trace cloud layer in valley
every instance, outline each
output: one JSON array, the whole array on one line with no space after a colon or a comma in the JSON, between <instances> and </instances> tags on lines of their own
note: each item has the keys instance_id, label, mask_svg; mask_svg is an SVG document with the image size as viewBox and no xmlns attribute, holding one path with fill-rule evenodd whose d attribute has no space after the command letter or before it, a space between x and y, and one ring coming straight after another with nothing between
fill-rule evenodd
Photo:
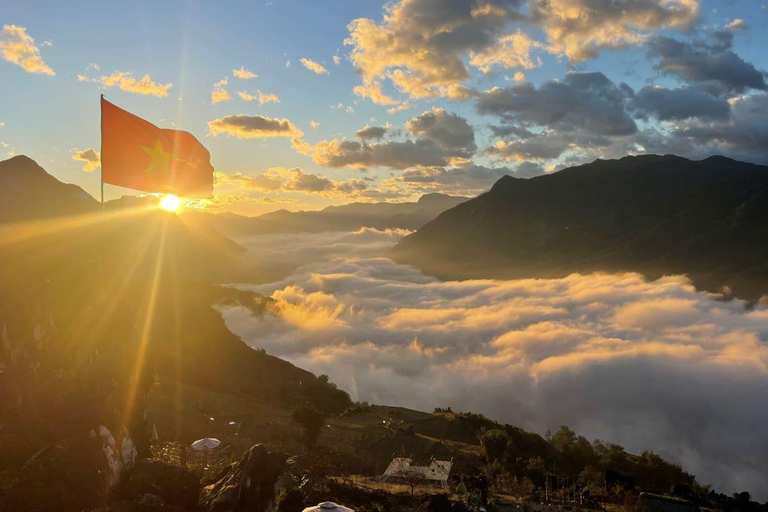
<instances>
[{"instance_id":1,"label":"cloud layer in valley","mask_svg":"<svg viewBox=\"0 0 768 512\"><path fill-rule=\"evenodd\" d=\"M244 287L273 296L279 304L272 312L256 318L244 307L223 309L226 324L249 343L317 373L327 373L356 399L424 409L449 406L457 410L470 410L541 432L567 424L586 437L621 443L632 451L653 450L683 465L704 481L726 492L764 489L768 440L763 432L768 416L764 403L768 382L768 308L749 309L740 301L723 301L721 296L697 292L685 277L666 277L650 283L637 274L605 275L573 275L563 279L443 282L426 276L416 270L373 255L394 244L398 233L364 230L356 233L303 237L259 237L247 243L281 254L293 254L304 266L285 279L270 284Z\"/></svg>"}]
</instances>

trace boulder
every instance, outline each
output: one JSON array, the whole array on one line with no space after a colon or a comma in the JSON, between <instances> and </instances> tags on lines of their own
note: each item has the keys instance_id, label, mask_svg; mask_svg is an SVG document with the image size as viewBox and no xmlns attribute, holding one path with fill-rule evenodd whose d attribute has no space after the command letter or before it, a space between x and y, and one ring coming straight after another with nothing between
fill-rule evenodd
<instances>
[{"instance_id":1,"label":"boulder","mask_svg":"<svg viewBox=\"0 0 768 512\"><path fill-rule=\"evenodd\" d=\"M286 456L280 453L270 452L263 446L259 444L252 447L244 454L240 460L232 464L223 476L214 483L203 488L200 494L199 505L203 510L210 512L230 512L245 510L256 512L268 512L273 508L278 488L278 481L285 467Z\"/></svg>"},{"instance_id":2,"label":"boulder","mask_svg":"<svg viewBox=\"0 0 768 512\"><path fill-rule=\"evenodd\" d=\"M41 511L49 510L68 511L91 510L106 500L108 465L102 452L100 440L91 438L61 440L56 444L47 446L41 449L26 462L20 472L18 483L9 490L5 502L9 510Z\"/></svg>"},{"instance_id":3,"label":"boulder","mask_svg":"<svg viewBox=\"0 0 768 512\"><path fill-rule=\"evenodd\" d=\"M125 475L122 481L115 490L115 497L124 500L133 501L141 498L146 500L150 496L154 496L162 500L164 504L193 510L196 506L200 490L200 484L197 477L186 469L156 460L143 460L134 465Z\"/></svg>"}]
</instances>

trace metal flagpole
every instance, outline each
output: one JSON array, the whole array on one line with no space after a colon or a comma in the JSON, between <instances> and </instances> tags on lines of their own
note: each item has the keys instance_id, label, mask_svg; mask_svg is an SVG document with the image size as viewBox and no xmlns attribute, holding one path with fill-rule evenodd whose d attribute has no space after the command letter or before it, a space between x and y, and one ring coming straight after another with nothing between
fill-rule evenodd
<instances>
[{"instance_id":1,"label":"metal flagpole","mask_svg":"<svg viewBox=\"0 0 768 512\"><path fill-rule=\"evenodd\" d=\"M101 137L99 157L100 157L100 172L101 182L100 186L101 190L101 199L102 211L104 208L104 189L103 166L103 137L104 139L103 130L103 106L104 96L105 95L101 94L100 105L100 127Z\"/></svg>"}]
</instances>

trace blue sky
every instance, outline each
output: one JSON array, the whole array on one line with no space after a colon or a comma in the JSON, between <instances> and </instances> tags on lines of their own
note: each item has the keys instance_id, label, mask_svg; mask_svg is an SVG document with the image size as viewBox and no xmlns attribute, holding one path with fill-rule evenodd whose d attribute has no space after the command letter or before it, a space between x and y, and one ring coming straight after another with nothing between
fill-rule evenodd
<instances>
[{"instance_id":1,"label":"blue sky","mask_svg":"<svg viewBox=\"0 0 768 512\"><path fill-rule=\"evenodd\" d=\"M5 54L0 62L0 135L3 154L27 154L62 181L76 183L96 196L99 184L98 172L83 172L87 162L73 159L79 151L99 147L99 95L156 124L191 131L209 148L219 179L214 206L252 215L280 208L310 209L357 200L411 200L428 191L475 194L487 188L502 174L529 176L602 157L666 150L697 158L716 153L768 164L768 154L753 137L722 135L726 131L763 136L768 130L757 114L766 90L759 78L768 65L764 52L768 11L759 1L630 0L620 16L600 11L600 0L557 0L564 7L585 9L590 18L573 29L572 39L555 40L557 12L541 12L536 0L408 0L391 3L389 23L382 2L341 0L326 2L276 0L272 2L6 2L0 24L22 30L53 75L31 71ZM287 120L303 135L238 138L232 131L213 135L208 122L236 115ZM163 85L172 84L165 96L129 92L94 81L118 72ZM509 34L521 34L532 46L525 51L496 52L486 73L471 63L472 55L491 55ZM673 90L710 106L725 105L715 117L697 113L698 103L691 100L692 113L669 112L670 101L660 96ZM388 34L405 45L365 41L347 44L353 19L370 19L370 24L357 35ZM662 36L689 45L684 62L662 50L650 57L650 47ZM380 84L391 104L377 104L353 90L366 81ZM446 56L458 58L469 76L459 81L434 64ZM635 131L618 136L594 125L616 121L620 110ZM391 74L396 69L428 86L428 95L394 82ZM245 102L237 93L258 91L279 96L279 103ZM226 77L230 100L212 104L213 85ZM366 126L388 127L381 138L359 139L354 133ZM607 111L592 122L577 107L591 103ZM650 83L664 90L652 97L638 99L639 90ZM315 74L299 61L307 58L327 68L327 74ZM745 81L728 80L733 54ZM714 48L716 33L731 32L732 44ZM340 148L317 144L345 138L358 146ZM525 129L525 133L497 135L488 126ZM568 72L590 78L588 87L567 81ZM241 67L259 76L244 81L232 73ZM432 25L431 15L451 15L449 24ZM529 65L511 65L506 56L528 57ZM0 42L18 38L20 32L4 30ZM132 192L107 186L107 198ZM406 141L419 145L419 153L405 157L398 152L414 150ZM406 122L431 112L416 123L420 129L406 127ZM416 58L423 50L434 60L425 64ZM448 85L462 88L459 96L446 91ZM578 45L596 49L585 58ZM391 67L376 68L378 56ZM410 108L392 113L387 111L399 105ZM615 105L601 100L616 94ZM479 113L484 100L494 105Z\"/></svg>"}]
</instances>

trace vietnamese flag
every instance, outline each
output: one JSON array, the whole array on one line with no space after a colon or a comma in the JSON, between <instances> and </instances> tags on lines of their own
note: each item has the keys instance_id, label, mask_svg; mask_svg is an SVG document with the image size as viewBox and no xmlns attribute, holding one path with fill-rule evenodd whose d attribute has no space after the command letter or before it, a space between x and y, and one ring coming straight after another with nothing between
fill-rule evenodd
<instances>
[{"instance_id":1,"label":"vietnamese flag","mask_svg":"<svg viewBox=\"0 0 768 512\"><path fill-rule=\"evenodd\" d=\"M210 163L210 154L194 136L184 131L158 128L145 120L126 111L105 100L102 94L101 102L102 122L102 140L101 153L102 179L105 183L148 192L167 193L187 197L210 197L213 189L213 168Z\"/></svg>"}]
</instances>

